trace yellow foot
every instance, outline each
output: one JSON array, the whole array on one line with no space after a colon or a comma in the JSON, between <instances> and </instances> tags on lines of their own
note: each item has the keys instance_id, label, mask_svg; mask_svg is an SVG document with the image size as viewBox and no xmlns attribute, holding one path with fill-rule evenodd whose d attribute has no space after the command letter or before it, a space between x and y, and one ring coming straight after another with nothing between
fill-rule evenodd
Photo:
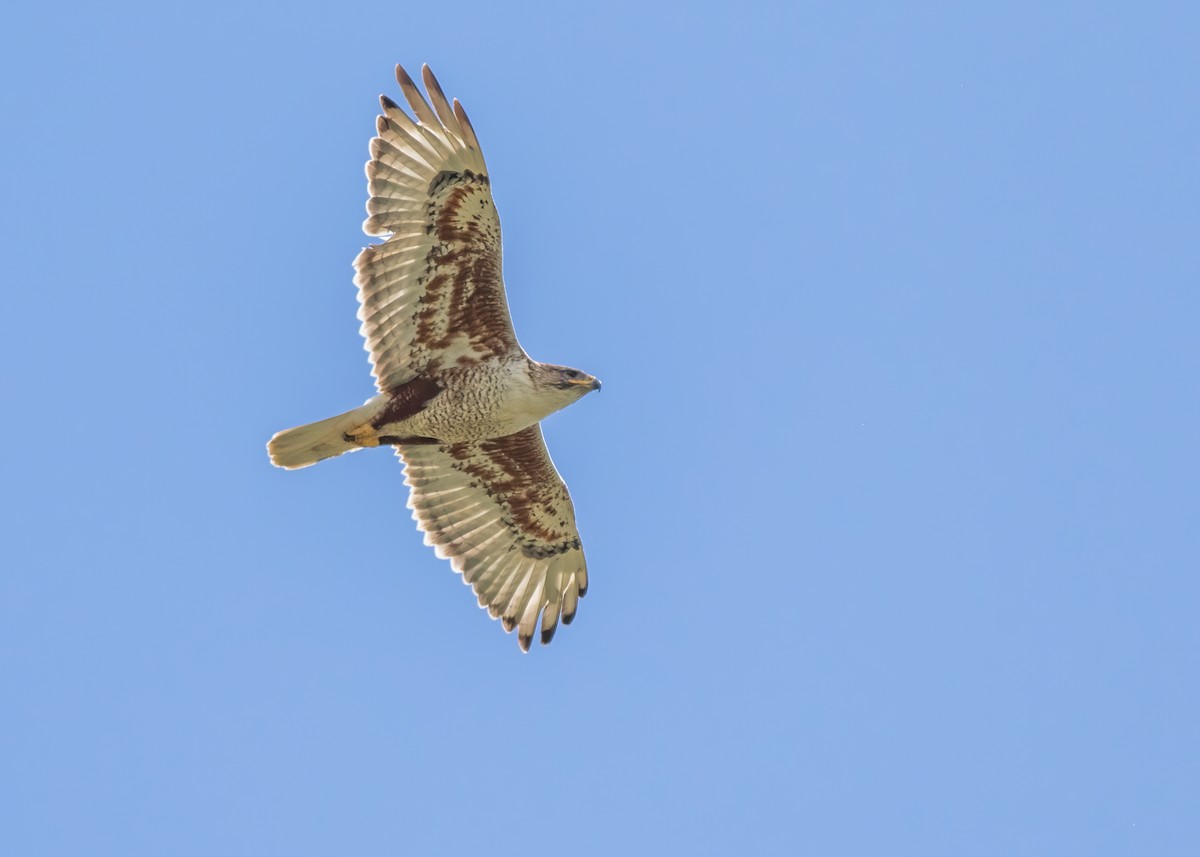
<instances>
[{"instance_id":1,"label":"yellow foot","mask_svg":"<svg viewBox=\"0 0 1200 857\"><path fill-rule=\"evenodd\" d=\"M348 442L357 444L364 447L376 447L380 445L379 437L375 428L369 423L360 426L343 435Z\"/></svg>"}]
</instances>

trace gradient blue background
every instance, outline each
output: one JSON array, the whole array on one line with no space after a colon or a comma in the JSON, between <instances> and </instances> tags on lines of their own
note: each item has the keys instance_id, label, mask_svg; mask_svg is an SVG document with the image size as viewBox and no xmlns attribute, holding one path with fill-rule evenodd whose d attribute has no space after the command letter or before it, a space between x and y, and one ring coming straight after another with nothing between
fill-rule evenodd
<instances>
[{"instance_id":1,"label":"gradient blue background","mask_svg":"<svg viewBox=\"0 0 1200 857\"><path fill-rule=\"evenodd\" d=\"M1199 15L1194 4L745 3L674 10L651 2L569 6L471 2L450 4L69 4L7 11L2 47L4 461L0 593L0 852L17 857L457 854L1192 855L1200 852L1200 486ZM433 64L449 94L463 99L484 144L505 229L507 282L519 336L532 355L597 373L605 390L547 421L548 442L575 498L594 582L573 626L525 657L414 530L399 465L386 453L360 453L293 474L270 468L263 447L273 431L353 407L371 393L349 266L361 246L367 141L395 62Z\"/></svg>"}]
</instances>

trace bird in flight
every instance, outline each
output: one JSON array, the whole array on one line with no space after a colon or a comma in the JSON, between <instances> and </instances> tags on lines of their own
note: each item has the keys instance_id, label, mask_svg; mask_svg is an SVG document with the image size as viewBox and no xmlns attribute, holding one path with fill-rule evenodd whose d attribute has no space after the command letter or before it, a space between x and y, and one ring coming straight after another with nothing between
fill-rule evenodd
<instances>
[{"instance_id":1,"label":"bird in flight","mask_svg":"<svg viewBox=\"0 0 1200 857\"><path fill-rule=\"evenodd\" d=\"M267 444L271 462L290 470L359 449L392 445L403 462L413 515L426 540L473 588L481 605L509 631L517 629L520 649L528 651L536 630L543 645L551 641L560 620L569 625L588 586L587 571L570 496L547 451L538 422L602 386L596 378L579 370L531 360L516 339L502 281L500 224L477 136L457 98L450 103L427 65L421 70L429 101L400 65L395 73L413 118L385 95L366 167L369 197L363 231L386 240L366 247L355 260L361 328L379 394L344 414L277 433Z\"/></svg>"}]
</instances>

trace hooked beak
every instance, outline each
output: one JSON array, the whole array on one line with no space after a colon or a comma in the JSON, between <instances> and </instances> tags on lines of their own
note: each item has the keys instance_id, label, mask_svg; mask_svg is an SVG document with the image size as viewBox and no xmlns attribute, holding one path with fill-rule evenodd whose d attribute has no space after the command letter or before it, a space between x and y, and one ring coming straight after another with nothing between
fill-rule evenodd
<instances>
[{"instance_id":1,"label":"hooked beak","mask_svg":"<svg viewBox=\"0 0 1200 857\"><path fill-rule=\"evenodd\" d=\"M585 386L592 390L601 390L601 382L594 377L590 377L578 379L569 379L568 383L576 385Z\"/></svg>"}]
</instances>

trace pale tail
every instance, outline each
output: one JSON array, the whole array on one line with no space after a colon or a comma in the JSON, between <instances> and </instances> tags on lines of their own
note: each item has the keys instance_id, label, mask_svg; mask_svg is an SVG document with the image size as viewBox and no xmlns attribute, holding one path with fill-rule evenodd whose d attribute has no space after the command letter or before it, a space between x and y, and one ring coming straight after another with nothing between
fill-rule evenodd
<instances>
[{"instance_id":1,"label":"pale tail","mask_svg":"<svg viewBox=\"0 0 1200 857\"><path fill-rule=\"evenodd\" d=\"M379 404L375 398L362 406L338 416L282 431L273 436L267 446L271 461L276 466L288 469L301 468L361 447L345 440L343 435L368 422L377 412Z\"/></svg>"}]
</instances>

